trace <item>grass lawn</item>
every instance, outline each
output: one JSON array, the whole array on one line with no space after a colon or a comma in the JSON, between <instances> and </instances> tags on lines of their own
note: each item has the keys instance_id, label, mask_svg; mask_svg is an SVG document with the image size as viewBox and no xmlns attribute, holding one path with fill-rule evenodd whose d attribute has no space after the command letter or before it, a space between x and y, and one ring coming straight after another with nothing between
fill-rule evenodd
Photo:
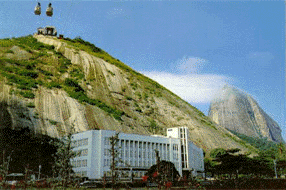
<instances>
[{"instance_id":1,"label":"grass lawn","mask_svg":"<svg viewBox=\"0 0 286 190\"><path fill-rule=\"evenodd\" d=\"M69 190L81 189L84 190L82 189L95 190L103 190L103 188L64 188L58 187L53 189L55 189L55 190L59 189L60 190L62 189ZM147 190L148 188L144 188L146 187L142 188L138 187L137 189L136 187L131 189L136 190ZM26 190L39 190L39 188L30 188L26 188ZM52 188L40 188L42 190L52 190ZM152 187L151 189L150 187L149 190L156 190L159 188ZM112 190L112 188L105 188L105 190ZM118 190L125 190L125 188L121 188Z\"/></svg>"}]
</instances>

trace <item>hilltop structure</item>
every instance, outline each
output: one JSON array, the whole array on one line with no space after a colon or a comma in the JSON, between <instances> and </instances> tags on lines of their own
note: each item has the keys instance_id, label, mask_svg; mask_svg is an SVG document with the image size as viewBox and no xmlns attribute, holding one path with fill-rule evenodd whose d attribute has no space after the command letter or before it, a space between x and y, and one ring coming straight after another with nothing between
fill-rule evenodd
<instances>
[{"instance_id":1,"label":"hilltop structure","mask_svg":"<svg viewBox=\"0 0 286 190\"><path fill-rule=\"evenodd\" d=\"M52 26L46 26L45 28L39 27L37 30L37 35L44 35L53 36L57 36L57 32L56 27Z\"/></svg>"}]
</instances>

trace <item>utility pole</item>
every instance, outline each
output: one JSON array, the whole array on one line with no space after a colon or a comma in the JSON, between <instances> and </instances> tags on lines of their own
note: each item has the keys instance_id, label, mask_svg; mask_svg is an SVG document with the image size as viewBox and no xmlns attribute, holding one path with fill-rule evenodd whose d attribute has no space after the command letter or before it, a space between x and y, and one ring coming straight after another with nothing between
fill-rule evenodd
<instances>
[{"instance_id":1,"label":"utility pole","mask_svg":"<svg viewBox=\"0 0 286 190\"><path fill-rule=\"evenodd\" d=\"M40 178L41 166L40 164L39 166L39 170L38 177L38 181Z\"/></svg>"},{"instance_id":2,"label":"utility pole","mask_svg":"<svg viewBox=\"0 0 286 190\"><path fill-rule=\"evenodd\" d=\"M277 176L276 163L276 159L273 160L274 164L274 168L275 174L275 178L279 178Z\"/></svg>"}]
</instances>

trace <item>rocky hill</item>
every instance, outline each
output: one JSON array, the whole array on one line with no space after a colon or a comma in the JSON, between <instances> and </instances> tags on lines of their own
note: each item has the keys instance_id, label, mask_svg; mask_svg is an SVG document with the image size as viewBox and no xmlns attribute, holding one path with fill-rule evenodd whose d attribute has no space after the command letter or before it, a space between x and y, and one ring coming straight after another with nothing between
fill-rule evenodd
<instances>
[{"instance_id":1,"label":"rocky hill","mask_svg":"<svg viewBox=\"0 0 286 190\"><path fill-rule=\"evenodd\" d=\"M0 127L21 128L27 128L36 133L45 134L56 138L71 132L77 132L92 129L103 129L116 130L120 132L143 134L165 134L166 128L178 126L187 126L190 131L190 139L208 153L211 149L220 147L225 148L239 148L243 151L257 151L254 148L235 136L224 128L219 126L214 123L200 111L157 83L137 72L94 45L80 39L60 39L39 35L0 40Z\"/></svg>"},{"instance_id":2,"label":"rocky hill","mask_svg":"<svg viewBox=\"0 0 286 190\"><path fill-rule=\"evenodd\" d=\"M263 110L253 98L249 95L235 88L229 86L225 86L216 96L211 103L209 111L209 117L218 124L230 130L253 137L265 137L269 140L276 142L283 142L281 134L281 130L278 124L267 114Z\"/></svg>"}]
</instances>

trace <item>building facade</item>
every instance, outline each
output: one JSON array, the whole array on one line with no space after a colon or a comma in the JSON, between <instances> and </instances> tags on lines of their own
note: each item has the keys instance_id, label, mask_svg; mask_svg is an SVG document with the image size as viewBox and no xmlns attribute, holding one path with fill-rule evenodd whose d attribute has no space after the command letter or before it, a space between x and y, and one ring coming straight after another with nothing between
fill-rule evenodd
<instances>
[{"instance_id":1,"label":"building facade","mask_svg":"<svg viewBox=\"0 0 286 190\"><path fill-rule=\"evenodd\" d=\"M180 148L182 167L182 172L186 172L192 171L192 174L196 176L198 173L203 173L204 169L204 159L203 150L195 145L190 141L188 141L189 136L189 132L187 127L177 127L175 128L168 128L167 131L167 137L172 138L176 138L180 139Z\"/></svg>"},{"instance_id":2,"label":"building facade","mask_svg":"<svg viewBox=\"0 0 286 190\"><path fill-rule=\"evenodd\" d=\"M181 176L184 171L204 171L203 160L203 151L187 140L188 136L188 131L186 127L181 127L179 128L169 128L166 136L150 135L152 136L133 134L119 133L118 138L119 140L117 149L119 150L119 157L121 161L117 164L118 171L119 176L125 178L133 176L134 178L143 176L150 167L156 163L156 156L155 150L158 150L160 159L172 162L180 174ZM110 152L111 148L110 142L110 138L116 134L116 131L104 130L90 130L73 135L73 141L74 151L78 152L78 156L71 160L74 172L78 175L87 177L91 179L100 179L104 176L111 177L111 172L110 167L112 159Z\"/></svg>"}]
</instances>

